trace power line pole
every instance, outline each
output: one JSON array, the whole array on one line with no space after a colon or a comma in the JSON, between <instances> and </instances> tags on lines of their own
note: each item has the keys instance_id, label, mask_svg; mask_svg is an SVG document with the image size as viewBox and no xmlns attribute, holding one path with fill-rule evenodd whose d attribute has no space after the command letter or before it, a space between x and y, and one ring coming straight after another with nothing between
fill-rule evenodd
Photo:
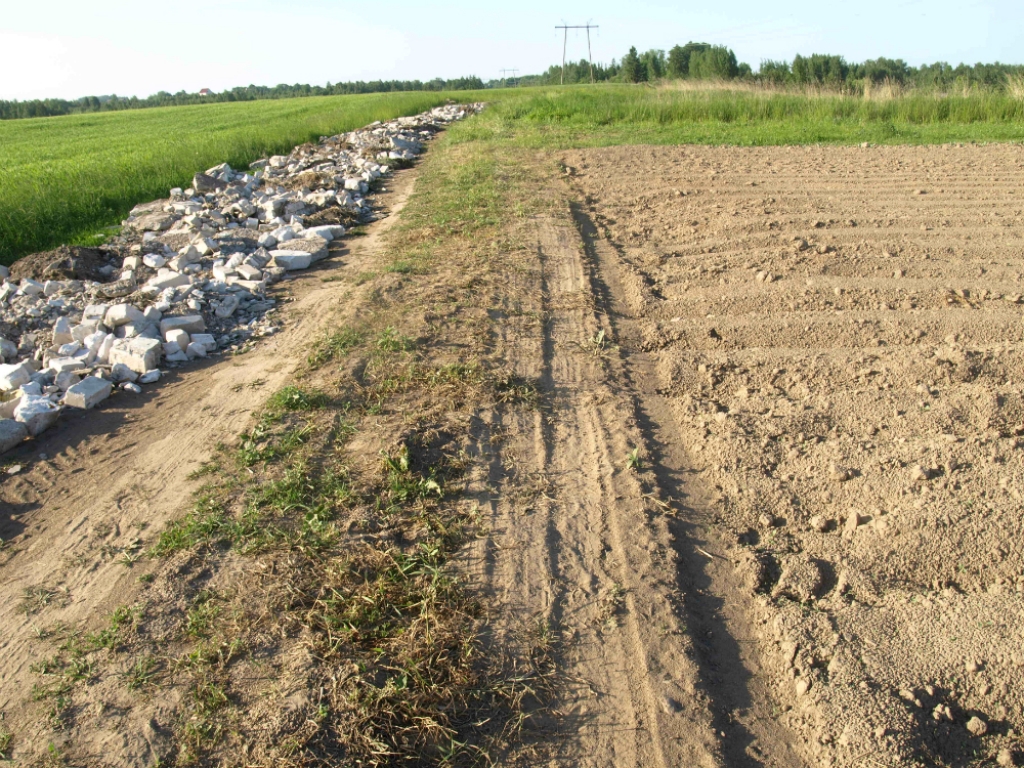
<instances>
[{"instance_id":1,"label":"power line pole","mask_svg":"<svg viewBox=\"0 0 1024 768\"><path fill-rule=\"evenodd\" d=\"M504 87L506 84L506 77L507 73L512 73L513 87L518 87L518 68L511 68L509 69L501 69L500 71L502 75L502 83Z\"/></svg>"},{"instance_id":2,"label":"power line pole","mask_svg":"<svg viewBox=\"0 0 1024 768\"><path fill-rule=\"evenodd\" d=\"M588 59L590 66L591 83L594 83L594 77L591 48L590 35L590 29L599 29L598 25L593 25L589 24L583 25L557 25L555 29L563 29L564 31L562 68L560 84L564 84L564 80L566 61L567 39L567 34L569 29L584 29L587 31L588 51Z\"/></svg>"}]
</instances>

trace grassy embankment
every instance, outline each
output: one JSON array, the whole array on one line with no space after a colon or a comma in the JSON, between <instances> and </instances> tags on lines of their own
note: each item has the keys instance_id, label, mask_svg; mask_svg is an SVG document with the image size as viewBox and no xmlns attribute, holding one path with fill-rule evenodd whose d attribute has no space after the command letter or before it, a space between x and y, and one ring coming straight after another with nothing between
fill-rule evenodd
<instances>
[{"instance_id":1,"label":"grassy embankment","mask_svg":"<svg viewBox=\"0 0 1024 768\"><path fill-rule=\"evenodd\" d=\"M487 99L496 105L462 137L513 141L525 147L591 146L624 143L700 143L754 145L809 143L928 143L980 141L1016 141L1024 139L1024 102L1004 93L980 92L964 95L913 94L882 99L829 93L809 94L752 89L607 86L332 97L212 105L0 122L0 263L65 242L89 242L104 228L118 223L133 204L165 195L170 187L187 184L193 172L226 160L239 167L266 153L285 151L295 144L398 115L415 113L451 98L467 101Z\"/></svg>"}]
</instances>

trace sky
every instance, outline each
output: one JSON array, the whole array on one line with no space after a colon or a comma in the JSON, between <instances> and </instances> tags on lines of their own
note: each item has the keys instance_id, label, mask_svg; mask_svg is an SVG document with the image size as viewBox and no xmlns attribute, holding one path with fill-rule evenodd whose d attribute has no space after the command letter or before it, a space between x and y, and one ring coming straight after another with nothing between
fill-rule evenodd
<instances>
[{"instance_id":1,"label":"sky","mask_svg":"<svg viewBox=\"0 0 1024 768\"><path fill-rule=\"evenodd\" d=\"M209 0L193 4L142 3L126 0L23 0L7 6L0 17L0 99L73 98L90 95L147 96L158 91L221 90L237 86L370 80L450 78L475 74L484 80L499 79L501 68L536 74L561 61L563 37L556 24L597 24L591 40L595 62L621 58L630 47L666 49L692 40L727 45L756 70L762 59L791 60L796 53L835 53L853 62L885 55L916 65L937 61L1024 63L1024 4L1018 0L863 0L852 2L734 0L698 3L633 0L479 2L424 3L399 0L377 3L322 0ZM577 60L587 55L587 38L581 31L568 33L568 58Z\"/></svg>"}]
</instances>

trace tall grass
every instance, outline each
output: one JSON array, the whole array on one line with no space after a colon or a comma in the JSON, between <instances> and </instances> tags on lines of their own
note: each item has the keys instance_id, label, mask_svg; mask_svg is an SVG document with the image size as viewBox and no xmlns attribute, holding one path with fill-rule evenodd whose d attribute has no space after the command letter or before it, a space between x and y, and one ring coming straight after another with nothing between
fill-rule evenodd
<instances>
[{"instance_id":1,"label":"tall grass","mask_svg":"<svg viewBox=\"0 0 1024 768\"><path fill-rule=\"evenodd\" d=\"M664 87L614 85L524 89L518 94L502 97L493 109L458 129L459 140L496 139L515 141L522 146L559 148L643 143L660 144L697 143L752 145L825 143L939 143L955 141L1024 141L1024 103L1007 92L976 91L966 95L950 94L901 93L891 88L887 93L845 94L823 90L797 91L733 84L726 87L673 85Z\"/></svg>"},{"instance_id":2,"label":"tall grass","mask_svg":"<svg viewBox=\"0 0 1024 768\"><path fill-rule=\"evenodd\" d=\"M443 103L451 94L414 92L202 105L0 122L0 263L9 263L19 256L67 242L88 242L106 226L118 224L134 204L163 196L174 186L187 186L194 172L225 161L241 167L267 153L286 152L294 145L401 115L418 113Z\"/></svg>"}]
</instances>

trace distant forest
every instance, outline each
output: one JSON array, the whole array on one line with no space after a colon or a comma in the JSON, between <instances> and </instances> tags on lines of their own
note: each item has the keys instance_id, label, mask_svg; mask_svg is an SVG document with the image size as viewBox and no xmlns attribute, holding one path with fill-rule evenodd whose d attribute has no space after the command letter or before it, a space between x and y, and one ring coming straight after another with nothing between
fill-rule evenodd
<instances>
[{"instance_id":1,"label":"distant forest","mask_svg":"<svg viewBox=\"0 0 1024 768\"><path fill-rule=\"evenodd\" d=\"M792 62L765 60L755 73L749 64L738 62L735 54L729 47L693 42L667 50L652 49L639 54L635 46L620 60L590 65L587 60L565 63L564 84L596 82L640 83L676 79L705 80L743 80L774 85L819 86L857 93L869 85L885 84L943 92L977 89L1010 89L1017 95L1024 93L1024 65L994 64L954 65L942 62L914 67L899 59L879 58L859 63L847 62L842 56L825 54L797 55ZM541 74L485 82L475 75L451 80L351 82L313 86L306 84L238 87L218 93L170 93L162 91L148 97L89 96L74 100L53 99L22 101L0 101L0 120L195 104L318 96L416 91L475 90L515 85L522 86L551 85L563 82L563 68L556 64Z\"/></svg>"},{"instance_id":2,"label":"distant forest","mask_svg":"<svg viewBox=\"0 0 1024 768\"><path fill-rule=\"evenodd\" d=\"M735 53L727 47L691 42L684 45L677 45L668 51L653 49L639 54L634 46L620 61L614 60L609 64L593 64L593 79L598 82L650 82L667 79L720 80L739 79L776 85L817 85L852 91L861 91L866 83L877 84L888 83L904 87L944 91L979 88L997 89L1006 88L1012 79L1024 77L1024 65L993 64L953 65L943 62L914 67L899 59L878 58L860 63L848 62L840 55L815 54L808 56L796 55L792 62L765 60L756 73L748 64L738 62ZM587 60L566 63L564 78L566 84L586 83L591 81L591 66ZM544 74L521 77L519 85L548 85L562 82L562 66L553 64Z\"/></svg>"},{"instance_id":3,"label":"distant forest","mask_svg":"<svg viewBox=\"0 0 1024 768\"><path fill-rule=\"evenodd\" d=\"M162 91L146 98L110 96L91 96L73 100L53 99L22 101L0 101L0 120L125 110L210 103L281 99L301 97L417 91L473 90L486 88L484 82L475 76L450 80L436 79L426 82L414 81L391 81L351 82L313 86L306 84L238 87L218 93L203 94L180 91L174 94Z\"/></svg>"}]
</instances>

